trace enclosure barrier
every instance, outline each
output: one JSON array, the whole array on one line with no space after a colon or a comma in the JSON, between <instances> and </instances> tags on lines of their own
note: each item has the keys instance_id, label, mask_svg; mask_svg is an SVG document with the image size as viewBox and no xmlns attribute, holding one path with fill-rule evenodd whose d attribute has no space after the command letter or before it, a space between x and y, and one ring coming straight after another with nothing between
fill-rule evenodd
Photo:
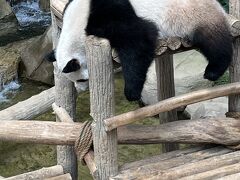
<instances>
[{"instance_id":1,"label":"enclosure barrier","mask_svg":"<svg viewBox=\"0 0 240 180\"><path fill-rule=\"evenodd\" d=\"M240 151L233 151L240 148L239 114L240 110L240 62L239 58L240 38L240 21L235 18L240 18L240 0L230 0L230 12L233 16L229 15L228 19L231 26L231 32L234 39L234 56L230 71L231 84L198 91L175 97L172 54L194 48L187 42L178 38L171 38L159 41L156 51L156 65L159 103L119 115L114 117L114 91L112 58L117 61L117 54L112 51L108 41L91 36L87 38L86 47L90 77L90 93L92 124L94 151L90 150L83 154L83 159L95 179L176 179L208 179L219 178L223 180L240 178ZM55 66L55 87L0 112L0 126L0 141L62 145L57 148L57 157L59 165L12 177L6 179L27 179L38 174L41 179L77 179L77 162L73 146L77 144L85 129L84 123L75 123L76 93L73 83L63 77ZM229 115L235 113L235 118L221 118L198 120L187 120L177 121L176 108L198 102L222 96L229 96ZM117 144L149 144L166 143L164 147L165 151L177 149L178 145L171 142L179 143L210 144L219 144L225 146L204 146L174 151L142 160L126 164L119 168L117 162ZM53 28L53 45L56 47L62 24L62 12L67 2L66 0L51 0L51 5ZM51 105L59 122L37 121L31 121L27 120L47 111ZM161 125L156 126L142 125L126 125L128 124L160 113ZM44 176L51 173L49 177ZM21 119L26 121L17 121ZM79 154L84 152L76 152Z\"/></svg>"}]
</instances>

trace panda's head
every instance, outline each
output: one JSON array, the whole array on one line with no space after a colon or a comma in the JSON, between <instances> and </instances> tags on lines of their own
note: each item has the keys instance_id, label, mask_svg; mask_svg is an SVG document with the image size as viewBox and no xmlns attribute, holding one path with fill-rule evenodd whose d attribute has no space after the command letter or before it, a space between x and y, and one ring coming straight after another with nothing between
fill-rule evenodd
<instances>
[{"instance_id":1,"label":"panda's head","mask_svg":"<svg viewBox=\"0 0 240 180\"><path fill-rule=\"evenodd\" d=\"M88 18L88 12L90 4L90 0L69 0L69 1L64 10L63 15L63 24L56 48L57 49L50 54L47 59L51 61L55 61L58 68L63 74L65 76L70 80L75 83L75 86L78 91L86 90L88 87L88 78L89 80L87 65L86 55L85 48L84 43L85 45L85 39L86 35L85 30Z\"/></svg>"},{"instance_id":2,"label":"panda's head","mask_svg":"<svg viewBox=\"0 0 240 180\"><path fill-rule=\"evenodd\" d=\"M81 56L81 54L73 53L72 55L69 51L69 55L67 51L61 52L61 48L58 49L59 45L57 48L57 52L56 50L54 50L46 56L46 59L51 62L55 62L58 68L63 74L66 78L73 82L74 82L76 88L78 92L84 91L87 90L88 86L88 79L89 79L87 67L87 62L85 56Z\"/></svg>"}]
</instances>

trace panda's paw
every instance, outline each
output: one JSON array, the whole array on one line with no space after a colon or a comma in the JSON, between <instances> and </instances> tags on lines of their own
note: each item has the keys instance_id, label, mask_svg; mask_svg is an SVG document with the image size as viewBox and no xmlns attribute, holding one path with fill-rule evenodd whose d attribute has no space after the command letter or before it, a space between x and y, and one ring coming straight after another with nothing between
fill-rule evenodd
<instances>
[{"instance_id":1,"label":"panda's paw","mask_svg":"<svg viewBox=\"0 0 240 180\"><path fill-rule=\"evenodd\" d=\"M125 87L124 90L125 95L127 100L130 101L137 101L141 99L141 91L138 90L140 89L129 88Z\"/></svg>"},{"instance_id":2,"label":"panda's paw","mask_svg":"<svg viewBox=\"0 0 240 180\"><path fill-rule=\"evenodd\" d=\"M218 80L221 76L220 74L213 71L205 71L204 78L210 80L210 81L214 81Z\"/></svg>"}]
</instances>

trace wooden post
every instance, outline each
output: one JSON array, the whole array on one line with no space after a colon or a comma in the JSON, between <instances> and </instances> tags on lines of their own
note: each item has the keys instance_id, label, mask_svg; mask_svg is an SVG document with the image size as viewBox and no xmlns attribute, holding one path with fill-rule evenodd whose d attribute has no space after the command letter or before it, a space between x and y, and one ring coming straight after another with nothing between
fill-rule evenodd
<instances>
[{"instance_id":1,"label":"wooden post","mask_svg":"<svg viewBox=\"0 0 240 180\"><path fill-rule=\"evenodd\" d=\"M65 78L62 74L58 69L55 63L54 65L55 87L55 101L56 105L63 107L66 110L73 120L75 120L76 106L76 90L73 83ZM57 162L58 164L63 166L64 172L65 173L70 173L72 177L73 180L77 180L77 158L74 151L74 147L72 146L57 146ZM60 30L57 25L56 22L56 18L54 14L52 13L53 38L53 46L55 49L59 38ZM56 120L59 121L58 117Z\"/></svg>"},{"instance_id":2,"label":"wooden post","mask_svg":"<svg viewBox=\"0 0 240 180\"><path fill-rule=\"evenodd\" d=\"M116 129L109 132L105 132L103 120L114 115L114 87L113 70L111 56L111 49L110 45L108 41L104 39L99 39L95 37L91 36L86 39L86 51L88 62L88 68L90 77L89 80L90 97L91 109L91 115L94 121L93 124L94 151L95 160L97 169L97 177L95 178L102 180L109 179L110 176L116 175L118 171L117 152L117 133Z\"/></svg>"},{"instance_id":3,"label":"wooden post","mask_svg":"<svg viewBox=\"0 0 240 180\"><path fill-rule=\"evenodd\" d=\"M239 37L235 39L233 43L234 49L233 59L231 65L229 69L230 75L230 82L240 82L240 39ZM240 95L233 95L229 96L229 111L232 112L240 112ZM238 0L230 0L229 2L230 14L236 17L236 18L240 18L240 1Z\"/></svg>"},{"instance_id":4,"label":"wooden post","mask_svg":"<svg viewBox=\"0 0 240 180\"><path fill-rule=\"evenodd\" d=\"M157 82L158 100L160 101L175 96L175 92L174 75L173 59L173 55L164 55L157 58L156 57L155 64L156 70ZM178 120L177 114L177 110L175 109L170 111L161 113L159 114L160 122L160 124ZM163 152L167 152L175 150L179 148L177 143L165 143L163 144L162 145L162 150Z\"/></svg>"}]
</instances>

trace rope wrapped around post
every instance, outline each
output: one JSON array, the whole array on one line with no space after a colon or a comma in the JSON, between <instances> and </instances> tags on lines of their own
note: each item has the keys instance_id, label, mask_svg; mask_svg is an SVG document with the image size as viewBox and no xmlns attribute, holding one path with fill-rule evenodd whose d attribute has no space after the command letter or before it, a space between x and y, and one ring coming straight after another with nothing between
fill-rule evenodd
<instances>
[{"instance_id":1,"label":"rope wrapped around post","mask_svg":"<svg viewBox=\"0 0 240 180\"><path fill-rule=\"evenodd\" d=\"M81 127L80 132L78 138L76 138L75 143L75 149L74 147L75 152L78 157L79 160L83 160L84 158L84 165L85 163L88 167L90 171L94 178L96 175L96 166L94 160L94 155L92 150L90 150L92 143L93 140L92 135L91 126L91 122L87 121L82 124L81 122ZM73 123L73 121L65 109L56 105L57 104L53 103L52 106L55 113L61 121L62 122L66 122Z\"/></svg>"},{"instance_id":2,"label":"rope wrapped around post","mask_svg":"<svg viewBox=\"0 0 240 180\"><path fill-rule=\"evenodd\" d=\"M75 142L74 149L79 161L82 161L85 155L88 153L92 146L93 142L92 130L91 126L92 122L90 121L86 121L82 124L84 125L81 127L79 135ZM85 164L85 163L86 162L82 163Z\"/></svg>"}]
</instances>

